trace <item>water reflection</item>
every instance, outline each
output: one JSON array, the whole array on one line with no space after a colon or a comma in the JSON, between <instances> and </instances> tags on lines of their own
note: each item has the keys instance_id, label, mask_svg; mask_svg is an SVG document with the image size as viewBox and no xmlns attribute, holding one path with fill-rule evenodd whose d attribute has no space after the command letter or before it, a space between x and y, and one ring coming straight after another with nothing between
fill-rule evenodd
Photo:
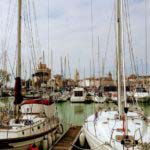
<instances>
[{"instance_id":1,"label":"water reflection","mask_svg":"<svg viewBox=\"0 0 150 150\"><path fill-rule=\"evenodd\" d=\"M145 115L146 115L150 116L150 104L144 103L140 103L139 105L144 111Z\"/></svg>"},{"instance_id":2,"label":"water reflection","mask_svg":"<svg viewBox=\"0 0 150 150\"><path fill-rule=\"evenodd\" d=\"M75 103L66 102L62 103L58 103L56 104L58 112L58 115L61 119L64 125L65 129L66 129L71 125L82 125L88 116L94 113L96 113L94 112L100 108L106 108L111 107L109 108L117 107L117 105L113 104L106 104L108 103L103 104L93 103L89 104L79 103ZM145 113L145 114L150 115L150 105L146 104L145 105L143 104L139 104L139 106L143 108Z\"/></svg>"},{"instance_id":3,"label":"water reflection","mask_svg":"<svg viewBox=\"0 0 150 150\"><path fill-rule=\"evenodd\" d=\"M75 104L73 108L74 108L74 112L75 116L76 114L80 114L84 112L84 108L83 105L77 104Z\"/></svg>"}]
</instances>

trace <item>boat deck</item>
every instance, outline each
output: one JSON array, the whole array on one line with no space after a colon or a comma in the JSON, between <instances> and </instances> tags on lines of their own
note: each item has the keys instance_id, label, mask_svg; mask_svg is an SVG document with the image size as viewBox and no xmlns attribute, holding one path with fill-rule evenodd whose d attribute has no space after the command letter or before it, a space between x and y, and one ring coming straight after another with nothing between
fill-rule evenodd
<instances>
[{"instance_id":1,"label":"boat deck","mask_svg":"<svg viewBox=\"0 0 150 150\"><path fill-rule=\"evenodd\" d=\"M81 126L73 126L69 128L60 139L51 149L52 150L63 150L61 149L66 150L72 150L73 148L73 146L76 142L78 138L81 128Z\"/></svg>"}]
</instances>

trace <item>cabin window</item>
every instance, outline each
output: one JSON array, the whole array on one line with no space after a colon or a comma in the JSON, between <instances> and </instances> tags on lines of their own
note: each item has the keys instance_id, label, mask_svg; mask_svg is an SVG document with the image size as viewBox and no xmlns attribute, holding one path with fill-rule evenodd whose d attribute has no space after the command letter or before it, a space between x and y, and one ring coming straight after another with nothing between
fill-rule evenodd
<instances>
[{"instance_id":1,"label":"cabin window","mask_svg":"<svg viewBox=\"0 0 150 150\"><path fill-rule=\"evenodd\" d=\"M40 126L36 127L39 129L40 129Z\"/></svg>"},{"instance_id":2,"label":"cabin window","mask_svg":"<svg viewBox=\"0 0 150 150\"><path fill-rule=\"evenodd\" d=\"M79 96L79 97L83 96L83 91L75 91L74 94L75 96Z\"/></svg>"},{"instance_id":3,"label":"cabin window","mask_svg":"<svg viewBox=\"0 0 150 150\"><path fill-rule=\"evenodd\" d=\"M24 131L22 131L22 135L24 135Z\"/></svg>"}]
</instances>

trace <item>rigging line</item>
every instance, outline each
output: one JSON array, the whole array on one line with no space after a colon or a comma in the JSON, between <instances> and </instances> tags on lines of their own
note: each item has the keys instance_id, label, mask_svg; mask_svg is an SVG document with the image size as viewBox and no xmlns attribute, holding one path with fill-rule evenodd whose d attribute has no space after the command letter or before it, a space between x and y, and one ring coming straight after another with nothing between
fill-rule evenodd
<instances>
[{"instance_id":1,"label":"rigging line","mask_svg":"<svg viewBox=\"0 0 150 150\"><path fill-rule=\"evenodd\" d=\"M14 67L15 66L15 61L14 62L13 64L14 64L12 67L12 64L10 60L8 54L6 56L7 56L8 62L10 66L11 71L14 78L15 78ZM15 59L14 60L15 60Z\"/></svg>"},{"instance_id":2,"label":"rigging line","mask_svg":"<svg viewBox=\"0 0 150 150\"><path fill-rule=\"evenodd\" d=\"M52 18L53 13L52 8L52 0L51 1L51 15L50 13L51 17L50 15L51 20L49 21L51 21L50 25L51 23L50 31L51 45L50 47L51 51L51 63L50 61L51 65L51 76L53 76L54 72L53 66L54 68L53 59L53 41L52 43L53 39L52 26L53 23Z\"/></svg>"},{"instance_id":3,"label":"rigging line","mask_svg":"<svg viewBox=\"0 0 150 150\"><path fill-rule=\"evenodd\" d=\"M16 9L17 7L15 3L13 10L15 10L13 11L11 20L10 25L8 28L10 28L10 30L8 34L9 34L8 37L7 41L6 50L9 49L9 43L11 39L12 32L13 30L12 29L14 28L15 22L14 24L15 16L15 11Z\"/></svg>"},{"instance_id":4,"label":"rigging line","mask_svg":"<svg viewBox=\"0 0 150 150\"><path fill-rule=\"evenodd\" d=\"M1 24L0 32L2 33L3 30L3 19L2 18L3 18L3 13L2 12L3 12L3 9L2 9L3 8L2 5L0 5L0 13L2 17L1 17L1 19L0 19L0 24ZM1 47L0 48L2 48L2 43L3 43L2 36L0 40L1 43L0 43L1 44ZM2 8L1 8L2 7Z\"/></svg>"},{"instance_id":5,"label":"rigging line","mask_svg":"<svg viewBox=\"0 0 150 150\"><path fill-rule=\"evenodd\" d=\"M100 67L100 48L99 39L99 35L98 37L98 69L99 79L100 81L100 72L101 74Z\"/></svg>"},{"instance_id":6,"label":"rigging line","mask_svg":"<svg viewBox=\"0 0 150 150\"><path fill-rule=\"evenodd\" d=\"M124 14L125 20L124 18L125 25L127 32L128 39L127 37L129 45L129 50L130 56L129 54L130 58L131 66L132 73L134 69L133 68L133 64L131 50L132 44L131 43L129 31L128 19L127 10L127 5L125 1L124 2L124 6L123 4L124 8L123 6L123 11L125 15ZM125 29L124 28L124 30L125 30ZM124 39L125 39L125 38L124 37Z\"/></svg>"},{"instance_id":7,"label":"rigging line","mask_svg":"<svg viewBox=\"0 0 150 150\"><path fill-rule=\"evenodd\" d=\"M24 11L24 20L25 26L28 30L28 32L26 31L27 36L28 36L27 40L30 42L28 42L29 44L29 48L31 48L31 58L33 61L32 60L34 69L35 71L35 63L33 53L33 49L32 42L30 34L32 34L30 30L29 16L28 12L27 9L28 11L27 4L27 0L25 4L26 14Z\"/></svg>"},{"instance_id":8,"label":"rigging line","mask_svg":"<svg viewBox=\"0 0 150 150\"><path fill-rule=\"evenodd\" d=\"M29 8L28 12L27 19L29 34L31 35L29 35L30 39L29 37L30 41L31 52L33 63L34 69L35 71L36 65L36 56L34 42L33 33L32 26L31 15L30 11L31 11L30 1L28 1L28 7L29 5L28 10Z\"/></svg>"},{"instance_id":9,"label":"rigging line","mask_svg":"<svg viewBox=\"0 0 150 150\"><path fill-rule=\"evenodd\" d=\"M25 1L25 5L24 14L23 18L24 16L23 20L24 18L24 23L25 29L29 29L28 30L25 30L25 32L27 36L26 41L27 39L27 43L29 43L29 48L31 48L31 51L32 49L31 42L29 34L30 34L29 31L30 33L29 28L29 24L28 21L29 23L28 18L28 13L27 9L28 11L27 6L27 1ZM32 51L30 52L32 53ZM32 56L32 54L30 55ZM26 11L26 12L25 13L25 11Z\"/></svg>"},{"instance_id":10,"label":"rigging line","mask_svg":"<svg viewBox=\"0 0 150 150\"><path fill-rule=\"evenodd\" d=\"M94 54L94 42L93 44L94 40L93 38L94 34L93 23L94 22L93 15L93 0L91 0L91 46L92 58L93 72L93 76L95 79L95 67Z\"/></svg>"},{"instance_id":11,"label":"rigging line","mask_svg":"<svg viewBox=\"0 0 150 150\"><path fill-rule=\"evenodd\" d=\"M12 14L11 20L8 26L8 28L11 30L8 32L9 36L8 34L8 39L9 40L5 39L7 41L7 45L4 46L6 47L4 48L9 49L9 42L11 38L11 35L13 30L11 29L15 26L14 25L15 11L17 7L16 5L16 1L14 4L14 8L11 8L14 10ZM15 60L14 63L15 65ZM7 55L8 55L8 54L7 53ZM14 68L13 67L13 69L14 69Z\"/></svg>"},{"instance_id":12,"label":"rigging line","mask_svg":"<svg viewBox=\"0 0 150 150\"><path fill-rule=\"evenodd\" d=\"M50 16L51 20L51 26L50 31L51 29L51 36L50 34L51 38L51 48L50 46L51 52L51 75L52 77L54 73L53 66L53 45L52 38L53 40L52 27L52 22L53 24L52 19L53 12L52 9L52 0L51 1L51 15L50 13L51 17Z\"/></svg>"},{"instance_id":13,"label":"rigging line","mask_svg":"<svg viewBox=\"0 0 150 150\"><path fill-rule=\"evenodd\" d=\"M148 35L147 34L147 0L145 0L145 68L146 66L145 71L146 76L147 74L148 67L147 69L148 66L147 57L148 52L147 51L148 44L147 39Z\"/></svg>"},{"instance_id":14,"label":"rigging line","mask_svg":"<svg viewBox=\"0 0 150 150\"><path fill-rule=\"evenodd\" d=\"M27 20L27 22L28 36L30 42L31 54L32 52L33 53L33 49L32 40L32 32L31 30L32 26L31 28L30 17L31 17L29 13L30 13L30 6L29 1L26 1L26 12L28 13L24 13L28 15L26 15L26 19L25 24ZM33 55L33 54L32 54L32 55Z\"/></svg>"},{"instance_id":15,"label":"rigging line","mask_svg":"<svg viewBox=\"0 0 150 150\"><path fill-rule=\"evenodd\" d=\"M36 10L35 3L33 0L33 14L34 20L35 32L36 42L38 50L41 52L41 48L42 50L41 45L39 33L37 21L37 17ZM35 61L36 66L37 64L36 59Z\"/></svg>"},{"instance_id":16,"label":"rigging line","mask_svg":"<svg viewBox=\"0 0 150 150\"><path fill-rule=\"evenodd\" d=\"M110 41L110 35L112 27L112 23L114 15L114 7L115 7L114 5L112 12L112 14L109 27L108 34L106 42L106 50L104 56L103 70L103 76L105 72L105 65L107 57L108 46Z\"/></svg>"},{"instance_id":17,"label":"rigging line","mask_svg":"<svg viewBox=\"0 0 150 150\"><path fill-rule=\"evenodd\" d=\"M10 12L11 8L11 0L8 1L10 1L8 7L8 9L7 13L8 11L6 21L6 26L4 35L5 39L4 37L4 41L3 50L5 47L7 39L7 35L9 28L9 22L10 14L11 10Z\"/></svg>"},{"instance_id":18,"label":"rigging line","mask_svg":"<svg viewBox=\"0 0 150 150\"><path fill-rule=\"evenodd\" d=\"M49 46L50 39L49 36L50 29L49 28L50 23L49 18L50 17L49 12L50 11L49 6L50 5L49 0L48 1L48 67L50 65L49 58L49 54L50 56L49 51L50 51Z\"/></svg>"},{"instance_id":19,"label":"rigging line","mask_svg":"<svg viewBox=\"0 0 150 150\"><path fill-rule=\"evenodd\" d=\"M53 40L52 28L53 20L52 19L53 15L52 6L53 2L52 4L52 0L51 1L51 18L50 16L51 20L51 50L53 47L52 38Z\"/></svg>"},{"instance_id":20,"label":"rigging line","mask_svg":"<svg viewBox=\"0 0 150 150\"><path fill-rule=\"evenodd\" d=\"M127 10L126 13L127 11L128 25L129 32L128 32L131 45L130 43L131 50L131 54L132 60L134 72L136 75L137 73L135 61L134 51L133 47L133 43L132 40L133 42L132 37L131 26L130 22L131 22L130 16L129 5L129 1L128 0L124 2L126 2L126 4L127 8L126 6Z\"/></svg>"},{"instance_id":21,"label":"rigging line","mask_svg":"<svg viewBox=\"0 0 150 150\"><path fill-rule=\"evenodd\" d=\"M10 22L11 22L9 18L10 18L11 6L12 5L11 0L10 1L8 6L8 10L7 13L8 11L6 19L7 23L6 21L6 26L5 31L4 40L1 41L2 45L2 55L5 55L6 50L6 47L7 35L10 36L8 35L9 33L9 26ZM6 63L7 61L5 57L6 56L4 56L2 60L2 68L8 70L4 67L7 67Z\"/></svg>"},{"instance_id":22,"label":"rigging line","mask_svg":"<svg viewBox=\"0 0 150 150\"><path fill-rule=\"evenodd\" d=\"M14 23L15 13L17 11L15 11L17 7L16 5L16 1L14 4L14 7L10 8L12 7L10 6L8 14L7 19L7 21L5 33L6 37L5 37L4 41L3 45L4 43L3 48L4 49L8 49L9 47L9 43L11 36L12 30L13 32L12 28L14 27ZM13 4L10 0L10 2L13 7ZM10 15L9 14L12 14L11 17L9 17ZM10 13L11 12L13 13Z\"/></svg>"},{"instance_id":23,"label":"rigging line","mask_svg":"<svg viewBox=\"0 0 150 150\"><path fill-rule=\"evenodd\" d=\"M33 29L32 24L33 26L32 21L31 17L32 19L31 12L31 5L30 1L28 1L29 11L28 10L29 17L29 21L31 34L32 47L34 56L35 66L36 64L36 57L35 48L33 34Z\"/></svg>"},{"instance_id":24,"label":"rigging line","mask_svg":"<svg viewBox=\"0 0 150 150\"><path fill-rule=\"evenodd\" d=\"M91 57L90 59L90 79L89 77L90 81L90 88L91 86L91 74L92 76L91 71L92 71L91 68L92 70L91 63Z\"/></svg>"},{"instance_id":25,"label":"rigging line","mask_svg":"<svg viewBox=\"0 0 150 150\"><path fill-rule=\"evenodd\" d=\"M39 34L37 22L37 16L36 11L35 2L33 0L33 10L34 16L33 14L34 18L35 22L34 20L35 26L35 27L36 41L37 39L36 43L37 41L37 46L39 49L40 52L41 50L41 46Z\"/></svg>"}]
</instances>

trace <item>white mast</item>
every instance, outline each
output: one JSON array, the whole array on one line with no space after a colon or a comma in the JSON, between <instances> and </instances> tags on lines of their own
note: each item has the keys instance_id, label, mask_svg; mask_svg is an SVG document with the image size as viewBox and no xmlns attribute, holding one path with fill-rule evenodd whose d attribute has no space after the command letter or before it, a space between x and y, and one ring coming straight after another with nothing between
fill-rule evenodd
<instances>
[{"instance_id":1,"label":"white mast","mask_svg":"<svg viewBox=\"0 0 150 150\"><path fill-rule=\"evenodd\" d=\"M117 7L116 11L117 9L116 16L117 14L116 20L117 24L116 22L117 39L117 70L118 74L117 72L118 80L118 101L119 115L121 118L122 113L121 102L121 83L122 79L121 81L122 76L121 71L122 73L121 69L122 71L122 56L121 58L122 54L123 45L122 38L123 40L122 29L122 0L117 0L117 4L116 9Z\"/></svg>"},{"instance_id":2,"label":"white mast","mask_svg":"<svg viewBox=\"0 0 150 150\"><path fill-rule=\"evenodd\" d=\"M16 123L20 122L19 121L19 104L20 104L22 100L21 89L21 26L22 10L22 0L18 0L18 26L17 39L17 43L18 47L17 52L17 61L16 70L15 89L14 88L15 92L15 98L14 103L15 105L14 112L16 120Z\"/></svg>"},{"instance_id":3,"label":"white mast","mask_svg":"<svg viewBox=\"0 0 150 150\"><path fill-rule=\"evenodd\" d=\"M66 57L65 55L64 62L64 79L66 79Z\"/></svg>"},{"instance_id":4,"label":"white mast","mask_svg":"<svg viewBox=\"0 0 150 150\"><path fill-rule=\"evenodd\" d=\"M99 35L98 38L98 70L99 82L100 87L101 85L100 72L100 52L99 39Z\"/></svg>"},{"instance_id":5,"label":"white mast","mask_svg":"<svg viewBox=\"0 0 150 150\"><path fill-rule=\"evenodd\" d=\"M70 67L69 56L68 57L68 67L69 79L71 79L71 71Z\"/></svg>"},{"instance_id":6,"label":"white mast","mask_svg":"<svg viewBox=\"0 0 150 150\"><path fill-rule=\"evenodd\" d=\"M18 32L17 39L18 47L17 51L18 49L17 54L17 64L16 73L16 77L21 77L21 28L22 24L21 26L22 12L22 0L18 0Z\"/></svg>"}]
</instances>

